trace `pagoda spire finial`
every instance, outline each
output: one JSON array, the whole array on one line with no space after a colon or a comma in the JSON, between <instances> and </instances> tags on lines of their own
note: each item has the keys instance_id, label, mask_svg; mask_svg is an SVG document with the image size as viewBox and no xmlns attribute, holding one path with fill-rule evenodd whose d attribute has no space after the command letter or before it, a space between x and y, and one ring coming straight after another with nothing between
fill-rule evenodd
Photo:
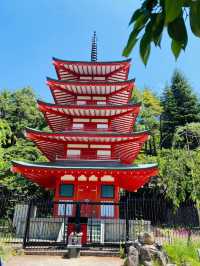
<instances>
[{"instance_id":1,"label":"pagoda spire finial","mask_svg":"<svg viewBox=\"0 0 200 266\"><path fill-rule=\"evenodd\" d=\"M95 30L92 38L91 56L91 60L92 62L96 62L97 60L97 41L96 32Z\"/></svg>"}]
</instances>

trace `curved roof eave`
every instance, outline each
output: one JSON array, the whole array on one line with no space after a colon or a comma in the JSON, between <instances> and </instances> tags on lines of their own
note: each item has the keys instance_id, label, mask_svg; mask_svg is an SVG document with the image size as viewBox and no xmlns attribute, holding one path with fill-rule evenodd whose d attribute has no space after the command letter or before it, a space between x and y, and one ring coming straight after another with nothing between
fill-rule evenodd
<instances>
[{"instance_id":1,"label":"curved roof eave","mask_svg":"<svg viewBox=\"0 0 200 266\"><path fill-rule=\"evenodd\" d=\"M121 85L125 84L130 83L130 84L135 82L136 79L135 78L127 80L121 81L111 81L113 82L107 81L72 81L55 79L48 77L46 77L47 82L48 81L51 81L56 83L73 85L74 84L79 84L84 86L85 85L98 85L96 86L103 85L101 86L109 85L107 86L112 85Z\"/></svg>"},{"instance_id":2,"label":"curved roof eave","mask_svg":"<svg viewBox=\"0 0 200 266\"><path fill-rule=\"evenodd\" d=\"M74 108L78 108L82 109L89 108L98 109L105 108L105 107L109 109L116 108L120 109L134 107L138 107L142 105L142 103L141 102L135 103L131 103L120 105L102 105L98 105L96 106L88 104L89 105L77 105L71 104L70 106L67 104L60 104L48 103L41 100L37 100L37 103L43 105L52 107L65 108L65 107L67 108L71 107Z\"/></svg>"},{"instance_id":3,"label":"curved roof eave","mask_svg":"<svg viewBox=\"0 0 200 266\"><path fill-rule=\"evenodd\" d=\"M95 162L93 166L90 161L85 165L80 162L76 162L74 165L72 161L62 162L64 161L54 162L45 162L43 163L39 162L31 163L12 160L13 165L16 165L24 167L43 168L54 170L53 169L101 169L109 169L116 170L114 169L121 170L142 170L153 169L157 168L158 165L156 163L138 164L134 164L128 165L130 164L115 163L111 163L106 165L103 161L101 166Z\"/></svg>"},{"instance_id":4,"label":"curved roof eave","mask_svg":"<svg viewBox=\"0 0 200 266\"><path fill-rule=\"evenodd\" d=\"M65 60L54 57L52 57L53 62L54 61L57 61L62 62L67 64L67 63L71 64L75 63L74 64L82 63L80 64L88 64L92 65L103 64L107 65L105 64L113 64L128 63L131 61L131 58L125 59L127 60L115 61L94 61L96 62L88 61L81 61Z\"/></svg>"},{"instance_id":5,"label":"curved roof eave","mask_svg":"<svg viewBox=\"0 0 200 266\"><path fill-rule=\"evenodd\" d=\"M98 135L97 132L88 132L87 133L88 136L100 136L102 135L106 137L112 136L127 137L136 136L142 134L149 134L149 130L143 130L145 131L141 131L129 133L107 132L98 132ZM27 127L26 126L25 131L28 132L35 134L33 133L38 133L42 135L54 135L58 134L59 135L72 135L81 136L85 134L87 134L84 132L77 131L71 132L73 131L56 132L46 132L35 129L34 129ZM91 135L89 134L91 133Z\"/></svg>"}]
</instances>

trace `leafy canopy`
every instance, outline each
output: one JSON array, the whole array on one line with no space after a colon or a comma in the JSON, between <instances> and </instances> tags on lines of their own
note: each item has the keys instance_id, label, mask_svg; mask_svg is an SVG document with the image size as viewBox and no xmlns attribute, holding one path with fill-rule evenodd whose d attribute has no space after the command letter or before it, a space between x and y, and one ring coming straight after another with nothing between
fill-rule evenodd
<instances>
[{"instance_id":1,"label":"leafy canopy","mask_svg":"<svg viewBox=\"0 0 200 266\"><path fill-rule=\"evenodd\" d=\"M163 110L159 98L154 94L152 90L148 88L144 88L144 90L140 91L139 90L135 88L133 92L132 99L133 102L141 102L142 106L142 108L139 114L139 119L138 124L145 127L142 129L154 130L158 125L158 119Z\"/></svg>"},{"instance_id":2,"label":"leafy canopy","mask_svg":"<svg viewBox=\"0 0 200 266\"><path fill-rule=\"evenodd\" d=\"M41 155L40 151L30 142L24 139L19 138L14 145L4 149L0 149L0 186L3 186L6 190L16 194L26 196L27 198L35 195L39 196L45 193L42 188L35 184L29 181L20 175L12 173L10 170L11 166L11 160L36 161L46 161L45 157Z\"/></svg>"},{"instance_id":3,"label":"leafy canopy","mask_svg":"<svg viewBox=\"0 0 200 266\"><path fill-rule=\"evenodd\" d=\"M179 57L181 50L185 50L187 46L188 42L188 34L186 26L187 19L189 18L191 28L192 32L196 37L200 37L200 0L143 0L141 7L136 10L133 14L130 21L129 25L133 27L126 45L123 52L123 56L129 56L134 47L139 40L140 55L143 62L146 65L148 61L151 50L151 45L153 44L157 47L161 47L161 42L164 30L167 29L168 35L171 40L171 50L177 60L178 56Z\"/></svg>"},{"instance_id":4,"label":"leafy canopy","mask_svg":"<svg viewBox=\"0 0 200 266\"><path fill-rule=\"evenodd\" d=\"M200 151L190 151L183 149L172 149L168 150L161 150L157 158L159 166L159 181L158 183L161 188L164 188L165 195L168 199L172 201L173 205L177 207L183 202L189 199L195 202L200 202L200 177L199 173L200 157Z\"/></svg>"},{"instance_id":5,"label":"leafy canopy","mask_svg":"<svg viewBox=\"0 0 200 266\"><path fill-rule=\"evenodd\" d=\"M39 111L36 106L36 100L33 91L30 87L26 87L18 90L12 93L6 90L0 93L0 115L2 119L6 120L10 127L13 133L17 137L23 137L23 131L27 126L40 129L44 127L44 120L42 115Z\"/></svg>"},{"instance_id":6,"label":"leafy canopy","mask_svg":"<svg viewBox=\"0 0 200 266\"><path fill-rule=\"evenodd\" d=\"M46 195L46 193L43 189L19 175L10 172L11 160L45 161L46 159L41 154L39 150L34 145L34 144L24 139L23 132L26 126L41 129L46 125L44 119L41 113L37 109L35 96L31 87L26 88L19 89L14 92L7 90L5 90L0 93L0 185L8 192L10 192L28 197L35 195Z\"/></svg>"},{"instance_id":7,"label":"leafy canopy","mask_svg":"<svg viewBox=\"0 0 200 266\"><path fill-rule=\"evenodd\" d=\"M10 143L12 134L11 128L10 127L6 120L0 119L0 146L3 145L7 145L5 144Z\"/></svg>"},{"instance_id":8,"label":"leafy canopy","mask_svg":"<svg viewBox=\"0 0 200 266\"><path fill-rule=\"evenodd\" d=\"M145 153L153 155L155 155L160 142L159 133L159 117L162 112L162 108L160 100L153 92L151 89L147 88L141 91L135 88L133 92L132 99L133 102L141 102L142 104L142 108L139 114L139 115L136 126L136 130L140 131L141 130L149 130L151 135L151 137L145 144Z\"/></svg>"},{"instance_id":9,"label":"leafy canopy","mask_svg":"<svg viewBox=\"0 0 200 266\"><path fill-rule=\"evenodd\" d=\"M184 126L181 126L177 128L174 136L173 142L173 146L179 148L184 148L188 150L200 149L200 123L189 123Z\"/></svg>"}]
</instances>

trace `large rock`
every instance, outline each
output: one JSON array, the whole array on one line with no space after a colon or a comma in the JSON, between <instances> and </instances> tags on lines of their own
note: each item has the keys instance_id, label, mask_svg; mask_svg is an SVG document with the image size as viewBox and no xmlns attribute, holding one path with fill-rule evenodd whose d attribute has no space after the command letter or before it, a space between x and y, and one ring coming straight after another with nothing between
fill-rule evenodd
<instances>
[{"instance_id":1,"label":"large rock","mask_svg":"<svg viewBox=\"0 0 200 266\"><path fill-rule=\"evenodd\" d=\"M127 262L128 266L137 266L141 264L145 266L153 266L153 261L156 260L160 266L166 266L168 262L168 258L165 252L163 251L161 246L156 243L153 234L151 234L146 232L139 235L137 240L134 243L129 249L128 258Z\"/></svg>"},{"instance_id":2,"label":"large rock","mask_svg":"<svg viewBox=\"0 0 200 266\"><path fill-rule=\"evenodd\" d=\"M144 266L152 266L153 264L153 260L157 260L160 266L166 266L168 261L165 252L163 251L158 250L156 246L154 245L143 245L140 249L140 260L143 265L144 263Z\"/></svg>"},{"instance_id":3,"label":"large rock","mask_svg":"<svg viewBox=\"0 0 200 266\"><path fill-rule=\"evenodd\" d=\"M152 261L151 253L149 248L147 247L149 246L142 246L140 249L140 260L143 265L144 263L144 266L153 266Z\"/></svg>"},{"instance_id":4,"label":"large rock","mask_svg":"<svg viewBox=\"0 0 200 266\"><path fill-rule=\"evenodd\" d=\"M128 258L127 262L128 266L139 266L139 251L134 246L130 246L128 254Z\"/></svg>"},{"instance_id":5,"label":"large rock","mask_svg":"<svg viewBox=\"0 0 200 266\"><path fill-rule=\"evenodd\" d=\"M148 245L152 245L156 242L155 241L153 234L146 232L144 232L143 235L143 244Z\"/></svg>"}]
</instances>

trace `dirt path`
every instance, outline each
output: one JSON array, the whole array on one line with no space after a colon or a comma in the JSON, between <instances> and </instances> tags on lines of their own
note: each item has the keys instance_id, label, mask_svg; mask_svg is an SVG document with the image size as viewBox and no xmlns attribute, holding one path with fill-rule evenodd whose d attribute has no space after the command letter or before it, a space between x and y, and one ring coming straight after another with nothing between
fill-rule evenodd
<instances>
[{"instance_id":1,"label":"dirt path","mask_svg":"<svg viewBox=\"0 0 200 266\"><path fill-rule=\"evenodd\" d=\"M19 256L13 257L4 265L7 266L120 266L123 264L123 260L113 257L84 257L84 256L77 259L64 259L60 257L54 256L35 256L26 255L22 256Z\"/></svg>"}]
</instances>

